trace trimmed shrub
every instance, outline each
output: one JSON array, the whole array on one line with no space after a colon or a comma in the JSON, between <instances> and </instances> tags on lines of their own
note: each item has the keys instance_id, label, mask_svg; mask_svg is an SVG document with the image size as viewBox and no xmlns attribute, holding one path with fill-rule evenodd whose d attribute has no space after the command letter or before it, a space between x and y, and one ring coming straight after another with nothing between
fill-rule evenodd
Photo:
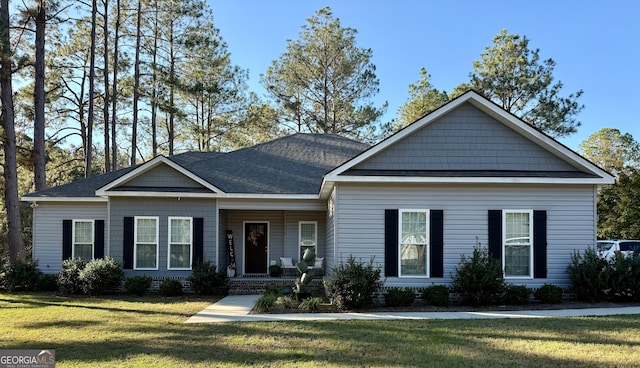
<instances>
[{"instance_id":1,"label":"trimmed shrub","mask_svg":"<svg viewBox=\"0 0 640 368\"><path fill-rule=\"evenodd\" d=\"M257 299L254 305L254 310L261 313L268 312L273 308L276 302L277 298L275 295L264 295Z\"/></svg>"},{"instance_id":2,"label":"trimmed shrub","mask_svg":"<svg viewBox=\"0 0 640 368\"><path fill-rule=\"evenodd\" d=\"M37 281L40 277L41 273L38 268L37 261L30 262L17 262L13 264L10 264L4 268L3 274L0 280L3 288L9 291L30 291L35 290Z\"/></svg>"},{"instance_id":3,"label":"trimmed shrub","mask_svg":"<svg viewBox=\"0 0 640 368\"><path fill-rule=\"evenodd\" d=\"M178 296L182 295L183 291L183 287L180 281L173 279L164 279L159 286L159 293L164 296Z\"/></svg>"},{"instance_id":4,"label":"trimmed shrub","mask_svg":"<svg viewBox=\"0 0 640 368\"><path fill-rule=\"evenodd\" d=\"M468 257L461 255L461 259L459 264L453 277L452 290L460 295L463 303L474 306L497 304L501 302L505 286L501 266L499 261L491 257L487 248L482 248L478 242L474 247L472 255Z\"/></svg>"},{"instance_id":5,"label":"trimmed shrub","mask_svg":"<svg viewBox=\"0 0 640 368\"><path fill-rule=\"evenodd\" d=\"M80 271L79 276L82 285L82 289L86 294L93 295L101 295L115 292L121 285L124 279L124 272L119 264L111 257L93 259Z\"/></svg>"},{"instance_id":6,"label":"trimmed shrub","mask_svg":"<svg viewBox=\"0 0 640 368\"><path fill-rule=\"evenodd\" d=\"M353 256L349 256L346 263L341 263L337 267L333 268L331 276L325 280L325 288L333 303L338 308L343 310L348 309L355 309L364 307L373 303L373 294L383 285L380 279L381 269L373 266L374 257L371 258L367 265L357 262Z\"/></svg>"},{"instance_id":7,"label":"trimmed shrub","mask_svg":"<svg viewBox=\"0 0 640 368\"><path fill-rule=\"evenodd\" d=\"M148 276L144 275L140 275L125 279L125 288L128 293L140 296L144 295L149 289L152 283L152 278Z\"/></svg>"},{"instance_id":8,"label":"trimmed shrub","mask_svg":"<svg viewBox=\"0 0 640 368\"><path fill-rule=\"evenodd\" d=\"M582 255L578 251L574 251L571 256L571 261L567 268L567 272L572 285L572 289L578 299L583 301L594 302L604 299L608 281L608 261L600 257L594 248L588 248Z\"/></svg>"},{"instance_id":9,"label":"trimmed shrub","mask_svg":"<svg viewBox=\"0 0 640 368\"><path fill-rule=\"evenodd\" d=\"M450 306L450 291L448 287L444 285L433 285L423 289L422 296L424 300L427 305L440 306Z\"/></svg>"},{"instance_id":10,"label":"trimmed shrub","mask_svg":"<svg viewBox=\"0 0 640 368\"><path fill-rule=\"evenodd\" d=\"M534 298L544 304L558 304L562 303L563 289L558 286L550 284L545 284L533 292Z\"/></svg>"},{"instance_id":11,"label":"trimmed shrub","mask_svg":"<svg viewBox=\"0 0 640 368\"><path fill-rule=\"evenodd\" d=\"M532 290L523 285L506 284L505 288L505 292L503 298L503 303L511 305L525 305L529 304Z\"/></svg>"},{"instance_id":12,"label":"trimmed shrub","mask_svg":"<svg viewBox=\"0 0 640 368\"><path fill-rule=\"evenodd\" d=\"M312 313L315 313L320 311L322 302L322 299L318 297L313 297L305 299L301 302L298 308L304 311Z\"/></svg>"},{"instance_id":13,"label":"trimmed shrub","mask_svg":"<svg viewBox=\"0 0 640 368\"><path fill-rule=\"evenodd\" d=\"M38 291L49 292L53 292L58 291L58 286L57 282L58 278L58 275L52 274L41 274L34 288Z\"/></svg>"},{"instance_id":14,"label":"trimmed shrub","mask_svg":"<svg viewBox=\"0 0 640 368\"><path fill-rule=\"evenodd\" d=\"M280 307L278 308L291 309L296 308L300 305L299 304L294 298L289 295L285 296L277 296L276 303L275 301L275 306ZM274 294L265 294L268 295L276 295Z\"/></svg>"},{"instance_id":15,"label":"trimmed shrub","mask_svg":"<svg viewBox=\"0 0 640 368\"><path fill-rule=\"evenodd\" d=\"M406 307L410 306L414 303L415 299L415 295L414 291L406 287L400 288L392 288L384 295L385 299L385 305L389 307Z\"/></svg>"},{"instance_id":16,"label":"trimmed shrub","mask_svg":"<svg viewBox=\"0 0 640 368\"><path fill-rule=\"evenodd\" d=\"M604 293L606 298L615 301L633 301L640 300L640 255L636 254L630 257L619 254L609 261L605 270L607 284Z\"/></svg>"},{"instance_id":17,"label":"trimmed shrub","mask_svg":"<svg viewBox=\"0 0 640 368\"><path fill-rule=\"evenodd\" d=\"M62 262L62 269L58 276L58 281L59 291L68 294L78 294L83 292L82 283L80 279L80 271L84 269L87 263L87 262L78 258L74 259L67 259Z\"/></svg>"},{"instance_id":18,"label":"trimmed shrub","mask_svg":"<svg viewBox=\"0 0 640 368\"><path fill-rule=\"evenodd\" d=\"M207 261L194 265L191 276L188 278L191 284L191 288L198 294L207 295L226 295L229 289L228 281L229 280L225 271L220 272L216 272L216 266Z\"/></svg>"}]
</instances>

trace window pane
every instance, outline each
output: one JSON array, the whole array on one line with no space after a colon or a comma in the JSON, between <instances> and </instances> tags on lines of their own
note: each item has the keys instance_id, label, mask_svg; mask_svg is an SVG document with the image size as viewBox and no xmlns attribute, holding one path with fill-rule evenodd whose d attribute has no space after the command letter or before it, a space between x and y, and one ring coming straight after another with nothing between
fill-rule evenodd
<instances>
[{"instance_id":1,"label":"window pane","mask_svg":"<svg viewBox=\"0 0 640 368\"><path fill-rule=\"evenodd\" d=\"M300 229L301 245L306 246L312 246L316 244L316 223L300 223Z\"/></svg>"},{"instance_id":2,"label":"window pane","mask_svg":"<svg viewBox=\"0 0 640 368\"><path fill-rule=\"evenodd\" d=\"M137 244L136 264L136 268L157 268L156 257L156 244Z\"/></svg>"},{"instance_id":3,"label":"window pane","mask_svg":"<svg viewBox=\"0 0 640 368\"><path fill-rule=\"evenodd\" d=\"M530 244L530 218L529 213L506 213L506 227L505 231L506 235L505 244Z\"/></svg>"},{"instance_id":4,"label":"window pane","mask_svg":"<svg viewBox=\"0 0 640 368\"><path fill-rule=\"evenodd\" d=\"M74 223L75 227L75 243L92 243L93 239L93 223L89 221L78 221Z\"/></svg>"},{"instance_id":5,"label":"window pane","mask_svg":"<svg viewBox=\"0 0 640 368\"><path fill-rule=\"evenodd\" d=\"M137 237L136 241L144 243L156 243L156 219L137 219L137 227L136 229Z\"/></svg>"},{"instance_id":6,"label":"window pane","mask_svg":"<svg viewBox=\"0 0 640 368\"><path fill-rule=\"evenodd\" d=\"M190 244L172 244L170 251L170 263L169 268L189 268L191 263L190 256Z\"/></svg>"},{"instance_id":7,"label":"window pane","mask_svg":"<svg viewBox=\"0 0 640 368\"><path fill-rule=\"evenodd\" d=\"M74 258L79 258L83 260L88 261L92 260L93 257L92 252L92 244L76 244L74 248Z\"/></svg>"},{"instance_id":8,"label":"window pane","mask_svg":"<svg viewBox=\"0 0 640 368\"><path fill-rule=\"evenodd\" d=\"M505 276L530 276L530 245L505 245Z\"/></svg>"},{"instance_id":9,"label":"window pane","mask_svg":"<svg viewBox=\"0 0 640 368\"><path fill-rule=\"evenodd\" d=\"M187 244L191 243L191 231L190 226L191 222L190 219L171 219L171 236L170 243L180 243Z\"/></svg>"},{"instance_id":10,"label":"window pane","mask_svg":"<svg viewBox=\"0 0 640 368\"><path fill-rule=\"evenodd\" d=\"M427 241L426 236L427 225L426 222L426 212L402 212L402 243L417 243L426 244Z\"/></svg>"},{"instance_id":11,"label":"window pane","mask_svg":"<svg viewBox=\"0 0 640 368\"><path fill-rule=\"evenodd\" d=\"M401 244L401 275L405 276L410 275L418 275L422 276L426 275L426 245L406 244Z\"/></svg>"}]
</instances>

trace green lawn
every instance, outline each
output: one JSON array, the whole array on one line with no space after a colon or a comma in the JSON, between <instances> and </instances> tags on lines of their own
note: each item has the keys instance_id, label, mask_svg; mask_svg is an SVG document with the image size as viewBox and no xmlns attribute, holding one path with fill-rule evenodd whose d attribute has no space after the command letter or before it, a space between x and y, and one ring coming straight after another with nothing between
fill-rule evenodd
<instances>
[{"instance_id":1,"label":"green lawn","mask_svg":"<svg viewBox=\"0 0 640 368\"><path fill-rule=\"evenodd\" d=\"M0 348L41 349L56 349L57 367L213 367L249 366L266 367L407 367L568 367L581 366L604 367L631 367L640 365L640 315L557 319L378 321L289 322L265 322L188 325L182 324L188 317L210 304L211 300L196 297L174 298L147 297L77 298L60 297L47 294L0 294Z\"/></svg>"}]
</instances>

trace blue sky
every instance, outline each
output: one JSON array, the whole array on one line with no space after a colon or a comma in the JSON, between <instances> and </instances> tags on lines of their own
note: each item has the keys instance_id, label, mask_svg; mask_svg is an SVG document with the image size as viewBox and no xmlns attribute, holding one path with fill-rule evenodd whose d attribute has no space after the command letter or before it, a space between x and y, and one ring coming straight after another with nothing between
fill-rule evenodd
<instances>
[{"instance_id":1,"label":"blue sky","mask_svg":"<svg viewBox=\"0 0 640 368\"><path fill-rule=\"evenodd\" d=\"M577 133L559 140L576 151L580 142L599 129L606 127L616 128L640 141L640 2L631 0L587 1L513 1L351 0L334 1L298 0L207 0L214 11L214 22L227 43L234 64L250 71L249 89L261 95L265 94L258 80L269 65L285 51L287 39L296 39L306 19L327 4L344 27L358 30L357 46L372 49L381 91L373 101L379 105L388 100L389 107L381 122L389 121L396 116L397 109L408 99L408 84L418 81L420 68L425 67L432 77L431 82L436 88L450 92L457 85L468 80L473 63L501 30L528 36L530 48L539 48L541 59L552 58L557 62L553 77L564 84L563 96L583 89L585 94L578 100L586 106L577 119L583 123Z\"/></svg>"}]
</instances>

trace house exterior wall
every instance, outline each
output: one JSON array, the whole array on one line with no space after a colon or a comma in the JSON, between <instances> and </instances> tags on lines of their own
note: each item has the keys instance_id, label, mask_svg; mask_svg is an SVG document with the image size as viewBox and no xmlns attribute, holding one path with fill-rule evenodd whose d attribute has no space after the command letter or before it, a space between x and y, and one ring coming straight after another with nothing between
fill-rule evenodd
<instances>
[{"instance_id":1,"label":"house exterior wall","mask_svg":"<svg viewBox=\"0 0 640 368\"><path fill-rule=\"evenodd\" d=\"M325 259L325 274L331 269L326 267L329 265L335 265L336 244L336 239L335 241L336 234L335 229L336 205L335 201L336 193L336 189L334 188L327 202L326 223L326 234L325 253L324 251Z\"/></svg>"},{"instance_id":2,"label":"house exterior wall","mask_svg":"<svg viewBox=\"0 0 640 368\"><path fill-rule=\"evenodd\" d=\"M105 233L108 224L107 207L107 203L83 203L77 202L73 203L39 202L34 209L33 224L33 259L38 260L40 269L43 273L50 274L60 273L61 269L62 259L62 224L63 220L83 219L90 220L105 220Z\"/></svg>"},{"instance_id":3,"label":"house exterior wall","mask_svg":"<svg viewBox=\"0 0 640 368\"><path fill-rule=\"evenodd\" d=\"M455 110L426 126L367 160L355 166L354 169L378 170L479 170L554 171L579 171L572 166L491 117L468 102Z\"/></svg>"},{"instance_id":4,"label":"house exterior wall","mask_svg":"<svg viewBox=\"0 0 640 368\"><path fill-rule=\"evenodd\" d=\"M595 244L596 213L595 208L596 192L594 186L560 185L497 185L491 186L473 185L397 185L393 187L382 185L340 184L336 200L339 204L335 222L339 259L332 260L330 267L351 255L365 263L374 255L375 261L384 271L384 237L385 233L384 214L385 209L436 209L444 211L444 278L387 278L386 285L427 286L433 284L447 284L451 282L451 275L459 263L461 254L470 255L477 237L483 247L488 245L488 210L511 209L547 210L547 279L506 280L513 283L536 287L548 282L565 287L570 285L565 270L573 250L583 250Z\"/></svg>"},{"instance_id":5,"label":"house exterior wall","mask_svg":"<svg viewBox=\"0 0 640 368\"><path fill-rule=\"evenodd\" d=\"M140 175L125 183L124 186L158 187L196 188L202 188L203 186L180 173L168 166L163 164L161 164Z\"/></svg>"},{"instance_id":6,"label":"house exterior wall","mask_svg":"<svg viewBox=\"0 0 640 368\"><path fill-rule=\"evenodd\" d=\"M159 243L159 249L158 270L147 271L137 270L124 270L128 275L132 276L140 274L152 275L158 277L177 277L190 275L192 271L172 270L167 270L168 248L168 217L172 216L183 217L203 218L204 226L204 259L208 260L217 265L216 252L218 237L216 230L217 214L214 199L164 198L121 198L115 197L110 199L110 219L108 227L110 231L110 255L118 261L123 263L123 251L124 217L155 216L159 217L158 229Z\"/></svg>"}]
</instances>

